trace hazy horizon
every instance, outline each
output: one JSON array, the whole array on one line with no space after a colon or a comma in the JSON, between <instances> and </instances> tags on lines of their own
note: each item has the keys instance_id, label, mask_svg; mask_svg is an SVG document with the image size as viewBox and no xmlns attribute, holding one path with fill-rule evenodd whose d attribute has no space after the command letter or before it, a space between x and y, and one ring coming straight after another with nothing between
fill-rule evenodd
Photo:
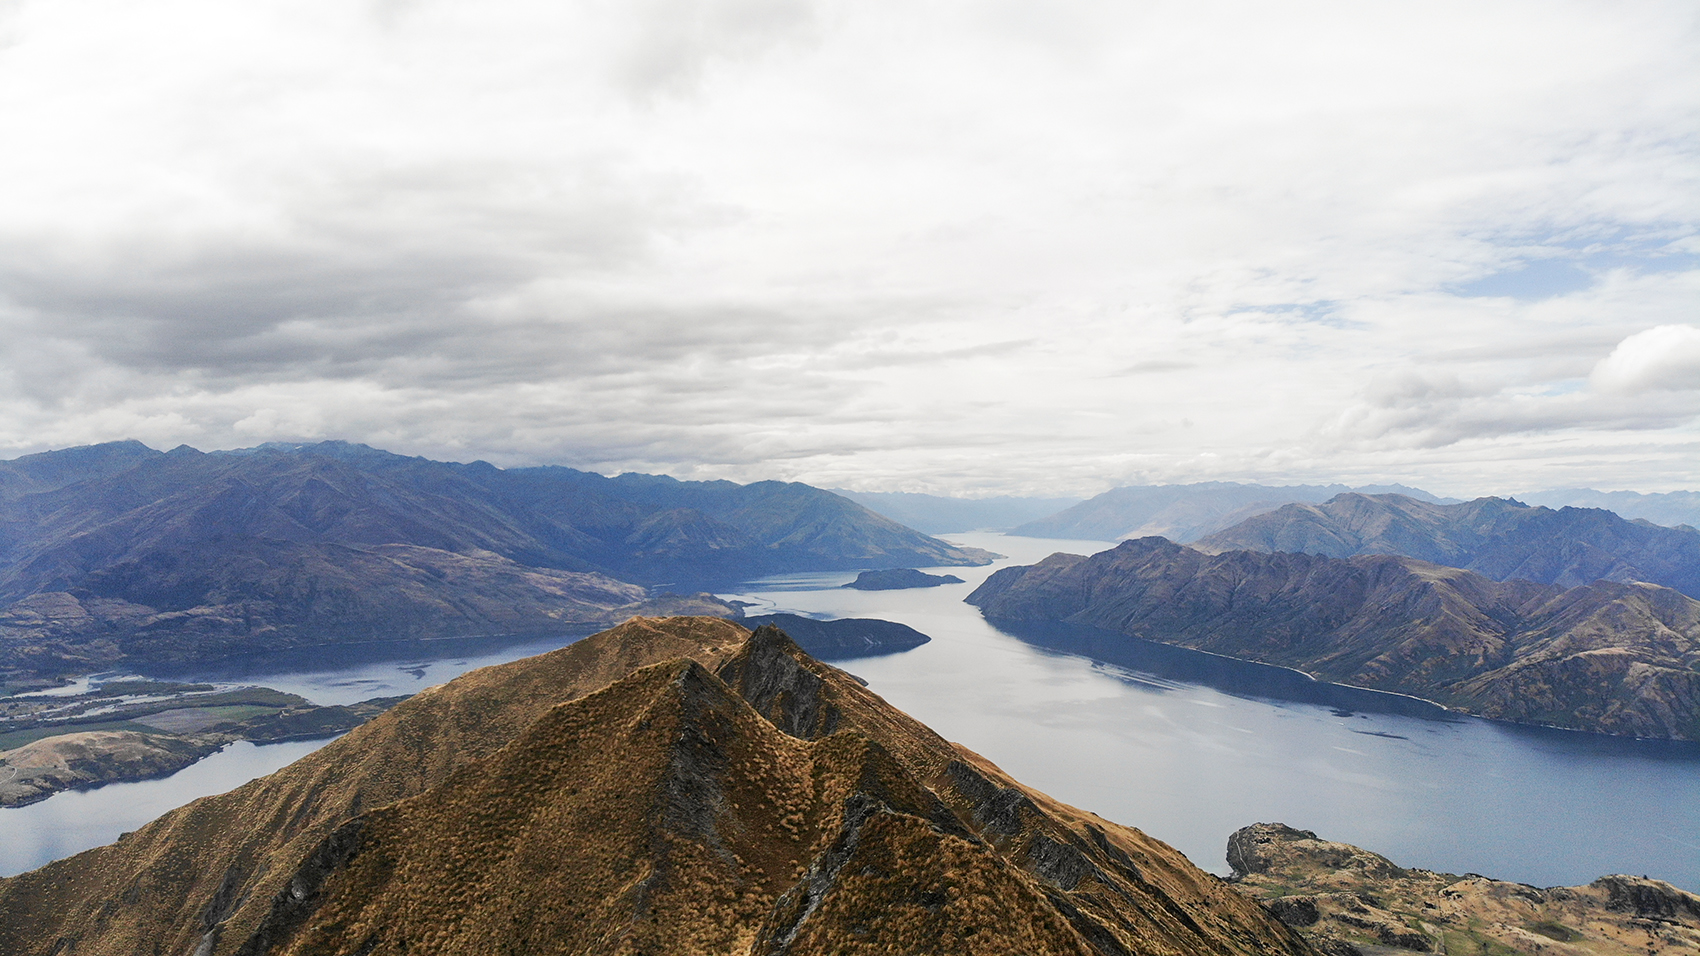
<instances>
[{"instance_id":1,"label":"hazy horizon","mask_svg":"<svg viewBox=\"0 0 1700 956\"><path fill-rule=\"evenodd\" d=\"M962 496L1088 497L1115 486L1225 480L1274 484L1404 484L1452 498L1570 488L1663 492L1700 486L1700 7L1680 2L1341 4L1031 2L875 4L796 0L657 0L604 6L374 0L362 3L0 2L0 330L0 457L123 438L208 449L337 438L442 460L474 460Z\"/></svg>"}]
</instances>

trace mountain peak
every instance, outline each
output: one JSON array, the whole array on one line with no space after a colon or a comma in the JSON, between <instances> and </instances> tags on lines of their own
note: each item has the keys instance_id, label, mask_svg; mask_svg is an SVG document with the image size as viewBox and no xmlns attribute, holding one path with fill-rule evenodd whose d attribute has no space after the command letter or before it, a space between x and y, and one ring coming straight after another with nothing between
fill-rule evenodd
<instances>
[{"instance_id":1,"label":"mountain peak","mask_svg":"<svg viewBox=\"0 0 1700 956\"><path fill-rule=\"evenodd\" d=\"M351 951L369 954L610 951L745 954L883 952L1099 954L1145 952L1310 954L1292 931L1163 844L1025 789L979 757L948 743L835 669L809 658L777 628L752 634L726 620L641 618L550 654L468 674L409 701L272 776L175 811L119 841L0 883L0 951L22 953L71 948L84 956L162 951L262 956Z\"/></svg>"}]
</instances>

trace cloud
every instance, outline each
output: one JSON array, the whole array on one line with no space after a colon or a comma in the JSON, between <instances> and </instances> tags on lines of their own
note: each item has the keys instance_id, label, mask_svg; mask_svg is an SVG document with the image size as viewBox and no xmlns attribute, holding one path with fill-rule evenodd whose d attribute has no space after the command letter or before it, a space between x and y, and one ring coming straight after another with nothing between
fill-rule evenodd
<instances>
[{"instance_id":1,"label":"cloud","mask_svg":"<svg viewBox=\"0 0 1700 956\"><path fill-rule=\"evenodd\" d=\"M1693 448L1694 416L1681 344L1645 337L1691 327L1700 281L1700 194L1692 189L1700 81L1685 4L1443 3L1412 9L1308 0L1276 9L1241 3L850 3L843 0L646 0L638 3L274 2L23 0L0 10L0 443L16 452L121 437L222 448L272 439L347 437L414 453L738 478L787 477L845 486L1089 493L1119 481L1235 478L1396 480L1441 487L1548 467L1560 440L1590 464L1571 483L1692 482L1679 463L1648 471L1648 448Z\"/></svg>"},{"instance_id":2,"label":"cloud","mask_svg":"<svg viewBox=\"0 0 1700 956\"><path fill-rule=\"evenodd\" d=\"M1594 369L1591 379L1596 387L1606 392L1638 394L1654 391L1700 391L1700 328L1690 325L1663 325L1627 337Z\"/></svg>"}]
</instances>

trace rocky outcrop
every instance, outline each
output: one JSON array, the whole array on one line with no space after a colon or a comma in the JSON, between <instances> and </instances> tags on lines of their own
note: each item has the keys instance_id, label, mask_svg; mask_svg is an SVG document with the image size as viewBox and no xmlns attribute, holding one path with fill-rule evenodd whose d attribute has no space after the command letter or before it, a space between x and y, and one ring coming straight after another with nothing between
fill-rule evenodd
<instances>
[{"instance_id":1,"label":"rocky outcrop","mask_svg":"<svg viewBox=\"0 0 1700 956\"><path fill-rule=\"evenodd\" d=\"M724 619L637 620L541 657L473 672L410 701L274 775L173 812L117 842L0 883L0 952L30 956L69 951L85 956L146 951L221 954L579 952L1080 954L1306 954L1313 952L1289 927L1159 842L1031 791L888 705L847 675L806 655L775 628L751 633Z\"/></svg>"},{"instance_id":2,"label":"rocky outcrop","mask_svg":"<svg viewBox=\"0 0 1700 956\"><path fill-rule=\"evenodd\" d=\"M1306 554L1236 551L1211 555L1155 537L1128 542L1090 557L1057 554L1033 566L1000 569L968 597L993 623L1061 622L1304 671L1323 680L1426 698L1456 709L1494 718L1598 732L1700 740L1700 603L1674 590L1643 584L1602 583L1569 589L1517 580L1500 582L1472 573L1387 554L1335 559Z\"/></svg>"},{"instance_id":3,"label":"rocky outcrop","mask_svg":"<svg viewBox=\"0 0 1700 956\"><path fill-rule=\"evenodd\" d=\"M1473 875L1461 876L1399 866L1372 852L1279 824L1260 823L1235 832L1229 839L1228 854L1235 888L1260 901L1278 918L1304 935L1320 951L1345 956L1383 947L1421 952L1550 954L1569 953L1611 956L1700 952L1700 898L1659 880L1624 876L1605 876L1586 886L1541 888Z\"/></svg>"}]
</instances>

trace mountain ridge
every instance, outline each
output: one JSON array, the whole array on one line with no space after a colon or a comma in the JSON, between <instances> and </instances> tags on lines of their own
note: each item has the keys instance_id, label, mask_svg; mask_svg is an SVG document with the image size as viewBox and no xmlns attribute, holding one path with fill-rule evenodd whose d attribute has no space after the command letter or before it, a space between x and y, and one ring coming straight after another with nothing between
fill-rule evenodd
<instances>
[{"instance_id":1,"label":"mountain ridge","mask_svg":"<svg viewBox=\"0 0 1700 956\"><path fill-rule=\"evenodd\" d=\"M1341 484L1274 486L1215 481L1181 485L1129 486L1113 489L1048 517L1017 526L1007 533L1023 536L1112 541L1157 535L1186 543L1228 527L1248 517L1270 511L1290 502L1318 502L1351 489ZM1399 491L1438 501L1428 493L1398 485L1366 486L1364 490Z\"/></svg>"},{"instance_id":2,"label":"mountain ridge","mask_svg":"<svg viewBox=\"0 0 1700 956\"><path fill-rule=\"evenodd\" d=\"M1443 506L1402 496L1345 493L1320 504L1294 503L1250 519L1194 542L1202 550L1220 552L1238 550L1301 552L1339 558L1365 554L1398 554L1479 573L1499 581L1516 578L1571 587L1603 580L1624 583L1643 581L1676 589L1692 597L1700 597L1700 531L1627 520L1604 509L1532 507L1516 500L1490 497Z\"/></svg>"},{"instance_id":3,"label":"mountain ridge","mask_svg":"<svg viewBox=\"0 0 1700 956\"><path fill-rule=\"evenodd\" d=\"M999 569L967 598L994 624L1057 621L1302 670L1320 679L1420 697L1466 712L1513 721L1608 733L1700 740L1700 602L1665 587L1605 582L1570 589L1518 580L1499 582L1477 574L1396 555L1365 555L1344 559L1288 552L1231 551L1211 554L1155 537L1126 542L1090 557L1057 553L1034 565Z\"/></svg>"},{"instance_id":4,"label":"mountain ridge","mask_svg":"<svg viewBox=\"0 0 1700 956\"><path fill-rule=\"evenodd\" d=\"M910 950L987 953L1311 953L1310 948L1267 913L1159 842L1020 786L982 758L947 742L835 669L809 658L775 628L749 632L723 619L639 619L544 656L474 672L413 698L280 772L173 812L110 845L0 882L0 951L28 956L71 950L87 956L144 951L259 954L541 951L844 953Z\"/></svg>"},{"instance_id":5,"label":"mountain ridge","mask_svg":"<svg viewBox=\"0 0 1700 956\"><path fill-rule=\"evenodd\" d=\"M736 609L704 597L691 609L666 593L793 569L833 570L985 563L990 555L932 539L834 495L797 483L682 482L661 476L606 477L560 468L501 470L486 463L441 463L339 442L206 453L184 446L162 453L136 443L115 443L0 462L0 554L0 668L57 673L130 661L181 661L201 648L209 655L240 654L313 642L542 633L565 626L600 625L665 606L736 615Z\"/></svg>"}]
</instances>

